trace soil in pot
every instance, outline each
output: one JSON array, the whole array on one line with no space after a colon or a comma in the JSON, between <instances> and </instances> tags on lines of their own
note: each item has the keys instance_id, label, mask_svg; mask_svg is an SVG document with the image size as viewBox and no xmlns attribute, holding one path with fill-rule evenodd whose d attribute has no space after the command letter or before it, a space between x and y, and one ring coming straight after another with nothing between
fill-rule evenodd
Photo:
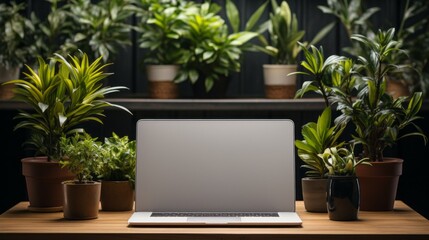
<instances>
[{"instance_id":1,"label":"soil in pot","mask_svg":"<svg viewBox=\"0 0 429 240\"><path fill-rule=\"evenodd\" d=\"M62 211L63 207L63 198L62 181L73 180L74 175L66 169L62 168L57 162L48 162L46 157L32 157L30 158L25 158L21 160L22 164L22 172L26 179L27 191L30 204L28 208L30 211L39 212L53 212Z\"/></svg>"},{"instance_id":2,"label":"soil in pot","mask_svg":"<svg viewBox=\"0 0 429 240\"><path fill-rule=\"evenodd\" d=\"M311 212L322 212L327 213L326 197L328 180L320 178L306 178L302 178L302 189L304 204L306 211Z\"/></svg>"},{"instance_id":3,"label":"soil in pot","mask_svg":"<svg viewBox=\"0 0 429 240\"><path fill-rule=\"evenodd\" d=\"M360 209L364 211L389 211L393 210L400 175L402 174L402 168L403 160L394 158L384 158L383 162L371 162L372 166L366 165L359 165L356 169L356 174L358 178L360 187L360 199L361 197Z\"/></svg>"},{"instance_id":4,"label":"soil in pot","mask_svg":"<svg viewBox=\"0 0 429 240\"><path fill-rule=\"evenodd\" d=\"M134 191L132 185L129 181L102 181L101 190L101 207L103 211L129 211L133 209L134 203Z\"/></svg>"},{"instance_id":5,"label":"soil in pot","mask_svg":"<svg viewBox=\"0 0 429 240\"><path fill-rule=\"evenodd\" d=\"M83 220L92 219L98 218L99 206L100 202L101 184L100 182L78 183L73 182L75 181L69 181L63 182L64 204L64 218L67 219Z\"/></svg>"}]
</instances>

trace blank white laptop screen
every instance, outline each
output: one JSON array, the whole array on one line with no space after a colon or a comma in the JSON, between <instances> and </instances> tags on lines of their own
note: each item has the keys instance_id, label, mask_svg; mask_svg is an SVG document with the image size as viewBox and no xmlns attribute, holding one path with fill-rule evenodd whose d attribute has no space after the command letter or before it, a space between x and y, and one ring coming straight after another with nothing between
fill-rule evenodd
<instances>
[{"instance_id":1,"label":"blank white laptop screen","mask_svg":"<svg viewBox=\"0 0 429 240\"><path fill-rule=\"evenodd\" d=\"M295 211L294 126L292 120L139 120L137 126L136 211L129 220L129 225L222 224L237 224L242 225L255 224L300 225L301 221ZM248 216L252 213L267 213L267 216ZM223 213L219 217L214 213ZM243 217L238 213L247 213Z\"/></svg>"}]
</instances>

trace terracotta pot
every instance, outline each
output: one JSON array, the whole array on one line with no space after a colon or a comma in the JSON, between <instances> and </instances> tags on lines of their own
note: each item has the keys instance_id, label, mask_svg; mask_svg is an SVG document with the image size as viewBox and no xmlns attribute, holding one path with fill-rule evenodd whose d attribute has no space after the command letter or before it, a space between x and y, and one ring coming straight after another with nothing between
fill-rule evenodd
<instances>
[{"instance_id":1,"label":"terracotta pot","mask_svg":"<svg viewBox=\"0 0 429 240\"><path fill-rule=\"evenodd\" d=\"M34 157L30 158L25 158L21 160L22 164L22 172L26 179L27 192L30 204L28 208L30 211L41 212L50 212L61 211L63 206L63 198L61 182L74 179L74 175L66 169L60 167L60 165L56 162L48 162L46 157Z\"/></svg>"},{"instance_id":2,"label":"terracotta pot","mask_svg":"<svg viewBox=\"0 0 429 240\"><path fill-rule=\"evenodd\" d=\"M77 219L81 220L92 219L98 218L98 214L100 202L101 184L100 182L82 183L82 184L71 181L66 181L68 182L63 182L64 204L64 219Z\"/></svg>"},{"instance_id":3,"label":"terracotta pot","mask_svg":"<svg viewBox=\"0 0 429 240\"><path fill-rule=\"evenodd\" d=\"M358 178L360 187L360 195L361 201L360 206L360 210L367 211L389 211L393 210L400 175L402 174L402 170L403 160L395 158L384 158L383 162L371 162L372 166L362 165L357 166L356 170L356 174Z\"/></svg>"},{"instance_id":4,"label":"terracotta pot","mask_svg":"<svg viewBox=\"0 0 429 240\"><path fill-rule=\"evenodd\" d=\"M387 82L387 90L386 88L387 93L393 97L395 99L396 99L402 96L409 96L410 94L408 87L406 83L402 81L388 79Z\"/></svg>"},{"instance_id":5,"label":"terracotta pot","mask_svg":"<svg viewBox=\"0 0 429 240\"><path fill-rule=\"evenodd\" d=\"M320 178L310 178L302 178L302 189L304 204L306 211L311 212L327 212L327 205L326 200L327 188L328 180Z\"/></svg>"},{"instance_id":6,"label":"terracotta pot","mask_svg":"<svg viewBox=\"0 0 429 240\"><path fill-rule=\"evenodd\" d=\"M296 75L288 76L288 74L297 71L297 65L285 65L265 64L264 66L263 64L265 89L266 97L270 99L290 99L294 98L296 90Z\"/></svg>"},{"instance_id":7,"label":"terracotta pot","mask_svg":"<svg viewBox=\"0 0 429 240\"><path fill-rule=\"evenodd\" d=\"M358 219L359 201L360 197L359 186L357 178L354 176L330 176L328 180L327 204L328 214L330 220L339 221L350 221Z\"/></svg>"},{"instance_id":8,"label":"terracotta pot","mask_svg":"<svg viewBox=\"0 0 429 240\"><path fill-rule=\"evenodd\" d=\"M2 65L0 65L0 99L10 99L15 95L14 92L15 85L11 84L3 85L3 83L8 81L11 80L18 79L19 77L20 68L18 67L7 69Z\"/></svg>"},{"instance_id":9,"label":"terracotta pot","mask_svg":"<svg viewBox=\"0 0 429 240\"><path fill-rule=\"evenodd\" d=\"M103 211L129 211L133 209L134 203L134 191L132 185L129 181L102 181L101 190L101 207Z\"/></svg>"},{"instance_id":10,"label":"terracotta pot","mask_svg":"<svg viewBox=\"0 0 429 240\"><path fill-rule=\"evenodd\" d=\"M179 67L178 65L148 65L147 68L147 72L149 83L149 97L157 99L174 99L178 97L178 92L179 92L177 84L173 82L175 78L178 73Z\"/></svg>"}]
</instances>

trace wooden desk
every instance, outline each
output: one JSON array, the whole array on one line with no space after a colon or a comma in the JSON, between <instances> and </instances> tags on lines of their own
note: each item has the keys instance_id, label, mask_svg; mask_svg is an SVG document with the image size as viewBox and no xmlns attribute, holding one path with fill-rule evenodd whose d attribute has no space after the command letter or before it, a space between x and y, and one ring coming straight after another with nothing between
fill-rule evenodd
<instances>
[{"instance_id":1,"label":"wooden desk","mask_svg":"<svg viewBox=\"0 0 429 240\"><path fill-rule=\"evenodd\" d=\"M387 239L391 240L400 239L406 240L421 239L429 240L429 221L415 212L402 202L398 201L395 204L395 210L391 212L359 212L359 221L345 222L329 221L327 214L305 212L302 202L297 202L297 211L303 221L302 227L264 227L254 228L242 227L238 228L228 227L218 228L213 227L207 228L203 227L197 228L164 228L133 228L127 227L127 221L132 212L100 212L98 220L73 221L63 220L63 213L31 213L26 210L28 203L22 202L0 216L0 240L19 239L61 239L65 240L106 239L184 239L290 239L304 239L308 240L319 239L327 239L331 240L340 239L352 240L363 239L367 240L376 239Z\"/></svg>"}]
</instances>

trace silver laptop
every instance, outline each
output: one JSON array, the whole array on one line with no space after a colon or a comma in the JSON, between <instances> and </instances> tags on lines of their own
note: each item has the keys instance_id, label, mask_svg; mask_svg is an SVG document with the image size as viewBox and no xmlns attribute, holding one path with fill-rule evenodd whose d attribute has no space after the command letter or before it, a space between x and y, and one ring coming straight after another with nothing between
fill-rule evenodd
<instances>
[{"instance_id":1,"label":"silver laptop","mask_svg":"<svg viewBox=\"0 0 429 240\"><path fill-rule=\"evenodd\" d=\"M130 226L178 225L301 225L302 221L295 211L295 182L294 125L291 120L139 120L137 124L137 160L136 183L136 200L135 211L128 222Z\"/></svg>"}]
</instances>

